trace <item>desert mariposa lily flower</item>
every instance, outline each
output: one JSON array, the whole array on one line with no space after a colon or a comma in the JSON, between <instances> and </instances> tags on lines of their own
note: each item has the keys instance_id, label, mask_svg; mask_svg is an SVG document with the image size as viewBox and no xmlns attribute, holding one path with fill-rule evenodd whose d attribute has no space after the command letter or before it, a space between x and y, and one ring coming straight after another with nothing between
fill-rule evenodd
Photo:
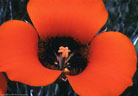
<instances>
[{"instance_id":1,"label":"desert mariposa lily flower","mask_svg":"<svg viewBox=\"0 0 138 96\"><path fill-rule=\"evenodd\" d=\"M137 59L135 49L133 45L129 39L121 33L117 32L104 32L96 36L95 35L105 23L108 16L102 0L45 0L30 0L27 6L27 10L35 28L35 29L29 24L22 21L14 20L9 21L3 24L0 28L0 66L0 71L6 73L10 79L14 81L18 81L32 86L42 86L47 85L55 81L59 75L63 72L67 77L73 89L81 96L117 96L121 94L127 87L132 85L132 78L136 70L136 65ZM38 47L42 46L38 44L38 34L41 40L47 42L41 51L42 51L45 57L39 57L38 53ZM80 68L80 74L74 74L75 72L71 70L77 67L76 66ZM56 70L52 70L45 67L45 66L49 66L49 63L52 67L54 63L54 67ZM82 54L86 47L87 51L86 57ZM51 53L54 58L51 65ZM70 76L73 74L74 76Z\"/></svg>"},{"instance_id":2,"label":"desert mariposa lily flower","mask_svg":"<svg viewBox=\"0 0 138 96\"><path fill-rule=\"evenodd\" d=\"M1 96L6 92L7 88L7 84L5 76L4 77L3 73L0 73L0 96Z\"/></svg>"}]
</instances>

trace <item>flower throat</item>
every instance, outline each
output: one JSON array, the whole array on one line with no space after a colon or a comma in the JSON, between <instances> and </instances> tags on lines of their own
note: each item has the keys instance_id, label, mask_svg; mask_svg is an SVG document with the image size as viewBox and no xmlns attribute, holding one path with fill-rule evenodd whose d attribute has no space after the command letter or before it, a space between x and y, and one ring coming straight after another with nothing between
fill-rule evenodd
<instances>
[{"instance_id":1,"label":"flower throat","mask_svg":"<svg viewBox=\"0 0 138 96\"><path fill-rule=\"evenodd\" d=\"M39 59L43 66L47 67L47 68L55 70L59 70L63 71L63 73L70 75L76 75L80 73L86 68L88 61L87 59L88 55L88 45L84 45L74 40L73 38L69 37L52 37L54 38L49 38L43 41L41 40L39 40L39 44L38 46L39 48L38 53Z\"/></svg>"}]
</instances>

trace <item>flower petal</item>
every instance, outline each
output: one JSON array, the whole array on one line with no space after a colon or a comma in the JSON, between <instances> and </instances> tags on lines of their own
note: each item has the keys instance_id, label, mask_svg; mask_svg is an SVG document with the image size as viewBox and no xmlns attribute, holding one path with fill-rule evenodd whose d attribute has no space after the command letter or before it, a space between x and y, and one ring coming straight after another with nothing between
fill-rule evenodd
<instances>
[{"instance_id":1,"label":"flower petal","mask_svg":"<svg viewBox=\"0 0 138 96\"><path fill-rule=\"evenodd\" d=\"M83 43L88 43L91 39L100 29L105 23L107 19L108 15L103 3L102 0L30 0L27 7L29 15L31 19L41 38L45 39L46 37L63 36L69 36L74 38Z\"/></svg>"},{"instance_id":2,"label":"flower petal","mask_svg":"<svg viewBox=\"0 0 138 96\"><path fill-rule=\"evenodd\" d=\"M21 21L13 20L14 21L9 21L3 24L0 28L0 67L0 71L5 72L6 72L9 78L14 81L18 81L32 86L39 86L46 85L55 81L58 76L59 76L61 72L48 69L44 67L40 63L38 59L37 53L38 49L38 36L36 32L31 25Z\"/></svg>"},{"instance_id":3,"label":"flower petal","mask_svg":"<svg viewBox=\"0 0 138 96\"><path fill-rule=\"evenodd\" d=\"M6 92L7 88L7 82L5 76L4 77L3 73L0 73L0 96L1 96L1 94L4 94Z\"/></svg>"},{"instance_id":4,"label":"flower petal","mask_svg":"<svg viewBox=\"0 0 138 96\"><path fill-rule=\"evenodd\" d=\"M136 52L134 47L130 40L124 35L118 32L103 32L95 37L92 41L90 48L89 63L85 70L81 74L74 76L68 76L69 81L76 92L82 96L119 96L127 87L132 85L132 78L136 70L136 66L137 60Z\"/></svg>"}]
</instances>

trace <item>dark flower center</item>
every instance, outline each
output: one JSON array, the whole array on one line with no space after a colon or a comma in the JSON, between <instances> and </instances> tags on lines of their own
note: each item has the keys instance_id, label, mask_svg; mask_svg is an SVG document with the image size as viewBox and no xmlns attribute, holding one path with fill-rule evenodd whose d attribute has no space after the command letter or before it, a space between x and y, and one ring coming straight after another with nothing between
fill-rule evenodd
<instances>
[{"instance_id":1,"label":"dark flower center","mask_svg":"<svg viewBox=\"0 0 138 96\"><path fill-rule=\"evenodd\" d=\"M55 70L59 70L63 71L63 74L74 75L76 75L82 72L86 67L88 62L87 58L88 54L88 45L84 45L74 40L73 38L69 37L56 37L54 38L49 38L44 41L40 40L39 41L39 49L38 53L39 59L43 66L47 67L47 68ZM66 50L68 51L69 50L67 58L62 57L61 51L60 53L59 51L61 47Z\"/></svg>"}]
</instances>

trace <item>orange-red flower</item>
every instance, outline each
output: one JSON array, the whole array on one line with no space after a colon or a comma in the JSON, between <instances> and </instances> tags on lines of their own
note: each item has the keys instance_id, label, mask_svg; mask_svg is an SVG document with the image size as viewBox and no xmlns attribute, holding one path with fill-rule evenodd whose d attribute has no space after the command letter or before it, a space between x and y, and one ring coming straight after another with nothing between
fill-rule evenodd
<instances>
[{"instance_id":1,"label":"orange-red flower","mask_svg":"<svg viewBox=\"0 0 138 96\"><path fill-rule=\"evenodd\" d=\"M29 24L22 21L15 20L9 21L3 24L0 28L0 71L6 73L10 79L14 81L18 81L32 86L40 86L47 85L55 81L57 77L61 74L61 71L55 70L51 70L44 67L40 62L38 58L38 33L41 39L45 40L45 38L58 37L71 37L82 44L87 44L91 41L90 48L89 46L88 64L84 71L77 75L73 76L67 75L67 77L71 85L75 92L76 92L81 96L117 96L121 94L127 87L132 85L132 78L136 70L136 65L137 59L135 49L133 45L129 39L121 33L117 32L104 32L94 37L94 36L106 22L108 16L102 0L41 0L30 0L27 7L28 12L31 19L35 28L35 29Z\"/></svg>"},{"instance_id":2,"label":"orange-red flower","mask_svg":"<svg viewBox=\"0 0 138 96\"><path fill-rule=\"evenodd\" d=\"M0 96L6 92L7 88L7 84L5 76L1 73L0 74Z\"/></svg>"}]
</instances>

